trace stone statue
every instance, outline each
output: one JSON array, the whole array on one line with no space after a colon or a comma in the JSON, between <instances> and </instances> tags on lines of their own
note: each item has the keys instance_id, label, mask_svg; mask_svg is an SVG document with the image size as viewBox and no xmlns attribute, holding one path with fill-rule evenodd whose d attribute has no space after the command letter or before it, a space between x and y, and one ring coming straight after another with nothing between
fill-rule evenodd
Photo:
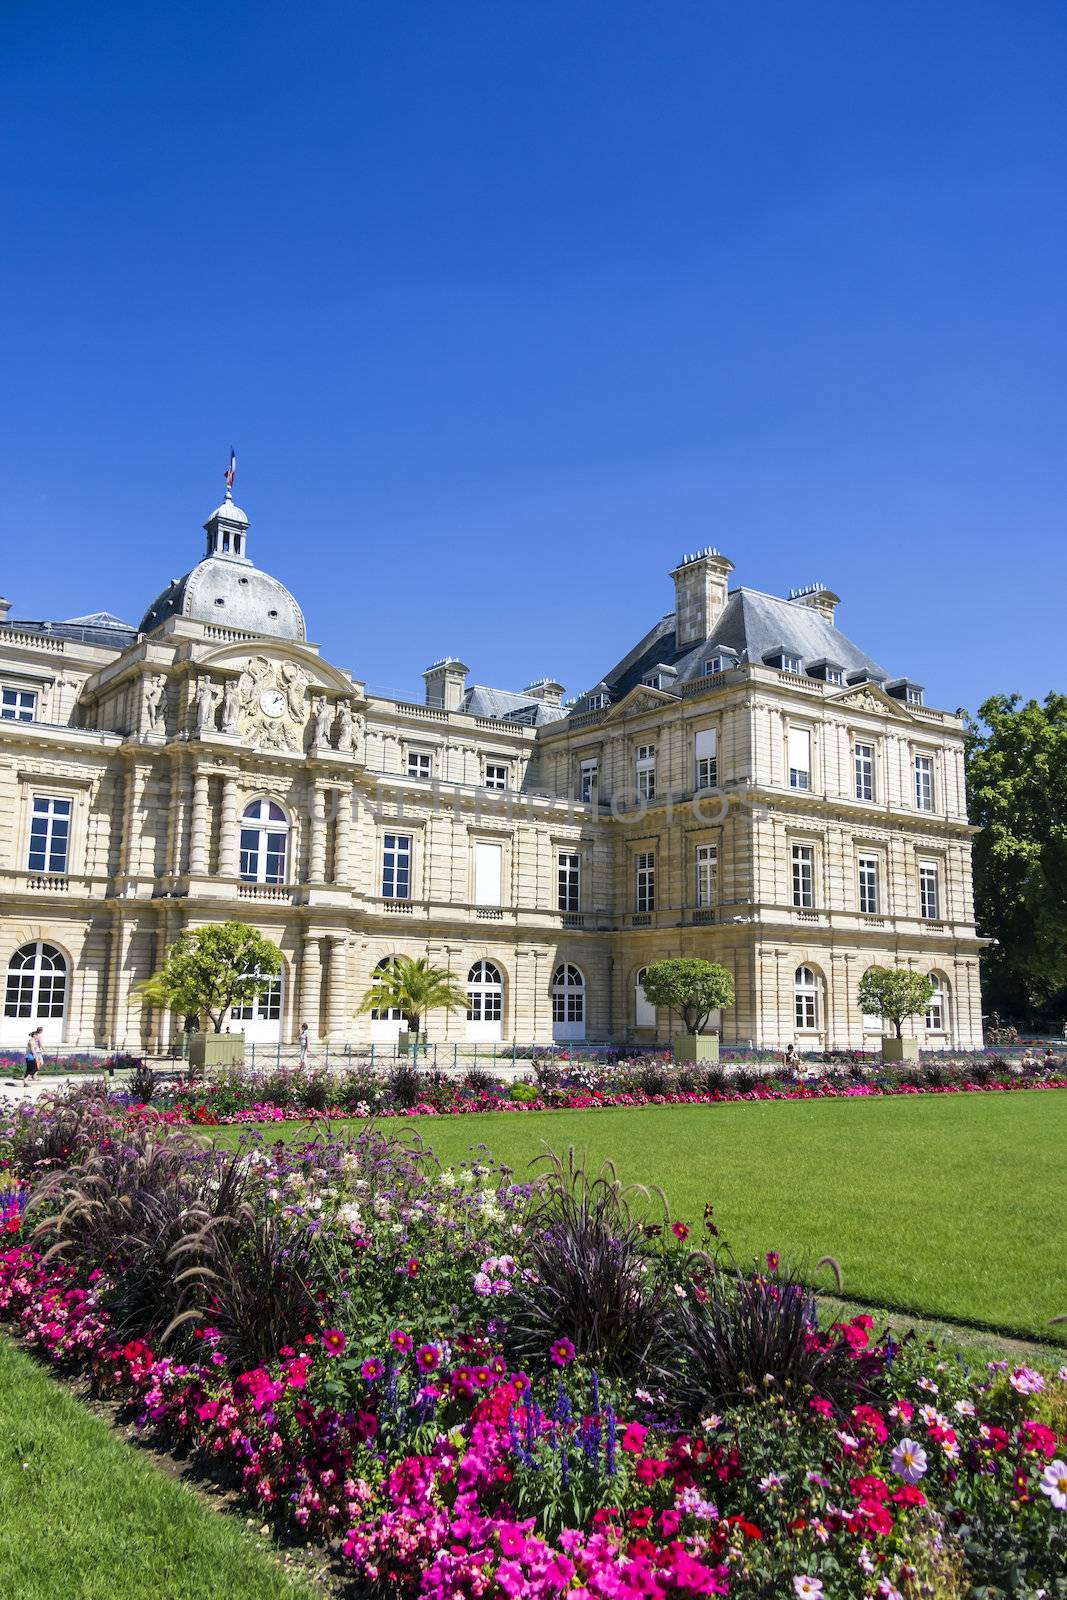
<instances>
[{"instance_id":1,"label":"stone statue","mask_svg":"<svg viewBox=\"0 0 1067 1600\"><path fill-rule=\"evenodd\" d=\"M236 734L239 730L239 722L241 706L239 686L237 680L229 679L224 688L222 707L222 732L229 734Z\"/></svg>"},{"instance_id":2,"label":"stone statue","mask_svg":"<svg viewBox=\"0 0 1067 1600\"><path fill-rule=\"evenodd\" d=\"M163 675L158 675L146 680L144 700L146 731L150 733L165 732L165 720L163 704L167 679Z\"/></svg>"},{"instance_id":3,"label":"stone statue","mask_svg":"<svg viewBox=\"0 0 1067 1600\"><path fill-rule=\"evenodd\" d=\"M210 678L202 677L198 682L196 696L196 726L198 731L214 730L214 715L217 704L215 690Z\"/></svg>"},{"instance_id":4,"label":"stone statue","mask_svg":"<svg viewBox=\"0 0 1067 1600\"><path fill-rule=\"evenodd\" d=\"M339 752L351 752L353 748L354 734L351 703L348 699L344 699L339 703L338 714L338 733L336 747Z\"/></svg>"},{"instance_id":5,"label":"stone statue","mask_svg":"<svg viewBox=\"0 0 1067 1600\"><path fill-rule=\"evenodd\" d=\"M294 662L284 662L281 668L281 674L286 686L286 692L290 713L293 719L302 724L304 720L304 702L309 679L308 674Z\"/></svg>"},{"instance_id":6,"label":"stone statue","mask_svg":"<svg viewBox=\"0 0 1067 1600\"><path fill-rule=\"evenodd\" d=\"M332 719L330 707L325 696L320 696L316 703L314 725L313 742L316 747L329 746L329 736Z\"/></svg>"}]
</instances>

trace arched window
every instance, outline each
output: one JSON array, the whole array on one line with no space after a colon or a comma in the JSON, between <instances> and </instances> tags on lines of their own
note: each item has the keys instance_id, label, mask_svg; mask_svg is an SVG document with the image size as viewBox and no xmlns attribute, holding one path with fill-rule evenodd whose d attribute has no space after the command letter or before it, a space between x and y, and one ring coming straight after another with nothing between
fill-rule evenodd
<instances>
[{"instance_id":1,"label":"arched window","mask_svg":"<svg viewBox=\"0 0 1067 1600\"><path fill-rule=\"evenodd\" d=\"M276 803L263 798L251 802L243 811L240 835L240 877L242 881L272 884L280 884L286 882L288 829L288 822L285 811Z\"/></svg>"},{"instance_id":2,"label":"arched window","mask_svg":"<svg viewBox=\"0 0 1067 1600\"><path fill-rule=\"evenodd\" d=\"M251 999L233 1006L230 1014L232 1023L244 1032L247 1042L264 1043L277 1042L281 1036L282 1001L283 995L283 973L271 978L268 987Z\"/></svg>"},{"instance_id":3,"label":"arched window","mask_svg":"<svg viewBox=\"0 0 1067 1600\"><path fill-rule=\"evenodd\" d=\"M562 963L554 971L551 987L553 1030L554 1038L561 1041L582 1039L585 1035L586 984L581 970L569 963Z\"/></svg>"},{"instance_id":4,"label":"arched window","mask_svg":"<svg viewBox=\"0 0 1067 1600\"><path fill-rule=\"evenodd\" d=\"M807 965L796 968L794 989L795 1001L795 1026L798 1031L812 1032L817 1030L819 1025L818 982L814 973Z\"/></svg>"},{"instance_id":5,"label":"arched window","mask_svg":"<svg viewBox=\"0 0 1067 1600\"><path fill-rule=\"evenodd\" d=\"M486 959L475 963L470 970L467 983L468 1005L467 1018L470 1023L499 1023L502 1019L503 997L503 981L499 969Z\"/></svg>"},{"instance_id":6,"label":"arched window","mask_svg":"<svg viewBox=\"0 0 1067 1600\"><path fill-rule=\"evenodd\" d=\"M371 1009L370 1016L372 1022L398 1023L403 1020L402 1013L398 1008L392 1007L381 1009ZM376 964L372 977L372 984L378 980L378 975L392 971L396 964L397 957L392 955L382 959Z\"/></svg>"},{"instance_id":7,"label":"arched window","mask_svg":"<svg viewBox=\"0 0 1067 1600\"><path fill-rule=\"evenodd\" d=\"M67 991L67 962L61 951L53 945L42 941L36 941L22 946L13 953L7 971L4 1014L6 1018L38 1022L61 1020L65 1014Z\"/></svg>"},{"instance_id":8,"label":"arched window","mask_svg":"<svg viewBox=\"0 0 1067 1600\"><path fill-rule=\"evenodd\" d=\"M655 1028L657 1023L656 1007L648 1000L643 985L647 969L643 967L637 972L635 982L635 1026L641 1028Z\"/></svg>"},{"instance_id":9,"label":"arched window","mask_svg":"<svg viewBox=\"0 0 1067 1600\"><path fill-rule=\"evenodd\" d=\"M925 1026L928 1033L946 1033L947 998L946 987L938 974L930 973L930 979L934 987L934 992L928 1004L925 1015Z\"/></svg>"}]
</instances>

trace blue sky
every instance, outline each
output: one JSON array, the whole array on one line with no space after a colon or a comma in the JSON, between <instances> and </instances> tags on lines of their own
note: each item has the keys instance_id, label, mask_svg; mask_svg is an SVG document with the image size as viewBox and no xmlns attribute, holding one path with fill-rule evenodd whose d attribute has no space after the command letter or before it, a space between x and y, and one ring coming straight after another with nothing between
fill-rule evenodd
<instances>
[{"instance_id":1,"label":"blue sky","mask_svg":"<svg viewBox=\"0 0 1067 1600\"><path fill-rule=\"evenodd\" d=\"M514 688L547 673L583 691L674 601L667 573L683 552L713 542L735 561L735 580L778 593L819 578L842 594L841 627L888 668L925 682L932 704L973 706L993 691L1063 689L1067 443L1067 14L1059 4L760 4L433 0L338 4L12 3L0 18L4 80L4 246L0 254L0 587L18 615L60 617L106 607L134 622L166 581L195 562L232 441L239 452L237 498L252 518L251 555L294 588L324 654L385 692L421 695L421 668L447 651L463 655L475 680Z\"/></svg>"}]
</instances>

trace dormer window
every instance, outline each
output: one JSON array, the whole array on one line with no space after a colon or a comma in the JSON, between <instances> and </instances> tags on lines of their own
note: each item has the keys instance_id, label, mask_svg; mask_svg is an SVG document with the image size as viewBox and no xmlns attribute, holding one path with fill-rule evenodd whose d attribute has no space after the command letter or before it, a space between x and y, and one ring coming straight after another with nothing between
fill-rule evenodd
<instances>
[{"instance_id":1,"label":"dormer window","mask_svg":"<svg viewBox=\"0 0 1067 1600\"><path fill-rule=\"evenodd\" d=\"M663 688L661 676L659 673L652 673L645 676L642 680L643 685L659 690Z\"/></svg>"},{"instance_id":2,"label":"dormer window","mask_svg":"<svg viewBox=\"0 0 1067 1600\"><path fill-rule=\"evenodd\" d=\"M825 682L832 684L841 685L843 682L843 673L839 668L827 667L825 674Z\"/></svg>"},{"instance_id":3,"label":"dormer window","mask_svg":"<svg viewBox=\"0 0 1067 1600\"><path fill-rule=\"evenodd\" d=\"M599 710L605 708L608 702L607 694L602 692L594 692L587 697L586 702L586 710Z\"/></svg>"},{"instance_id":4,"label":"dormer window","mask_svg":"<svg viewBox=\"0 0 1067 1600\"><path fill-rule=\"evenodd\" d=\"M704 662L704 675L711 675L720 673L726 670L724 661L721 656L714 656Z\"/></svg>"},{"instance_id":5,"label":"dormer window","mask_svg":"<svg viewBox=\"0 0 1067 1600\"><path fill-rule=\"evenodd\" d=\"M798 674L801 672L802 663L800 657L787 653L783 653L780 659L780 664L781 670Z\"/></svg>"},{"instance_id":6,"label":"dormer window","mask_svg":"<svg viewBox=\"0 0 1067 1600\"><path fill-rule=\"evenodd\" d=\"M922 688L914 685L908 685L906 695L906 702L911 705L916 705L921 706L924 702L924 692Z\"/></svg>"}]
</instances>

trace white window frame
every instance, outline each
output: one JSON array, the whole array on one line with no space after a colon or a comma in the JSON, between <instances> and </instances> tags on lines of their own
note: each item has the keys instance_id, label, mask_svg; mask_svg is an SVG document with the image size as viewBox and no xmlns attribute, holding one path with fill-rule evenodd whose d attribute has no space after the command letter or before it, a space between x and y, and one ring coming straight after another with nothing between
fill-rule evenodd
<instances>
[{"instance_id":1,"label":"white window frame","mask_svg":"<svg viewBox=\"0 0 1067 1600\"><path fill-rule=\"evenodd\" d=\"M64 951L48 940L31 940L19 946L11 953L5 971L4 998L4 1035L13 1041L23 1037L33 1026L59 1023L61 1034L69 997L71 965Z\"/></svg>"},{"instance_id":2,"label":"white window frame","mask_svg":"<svg viewBox=\"0 0 1067 1600\"><path fill-rule=\"evenodd\" d=\"M718 774L717 729L713 728L697 729L694 740L695 788L699 791L718 788Z\"/></svg>"},{"instance_id":3,"label":"white window frame","mask_svg":"<svg viewBox=\"0 0 1067 1600\"><path fill-rule=\"evenodd\" d=\"M486 762L484 772L483 785L487 790L496 791L506 791L509 787L509 767L507 763L499 762Z\"/></svg>"},{"instance_id":4,"label":"white window frame","mask_svg":"<svg viewBox=\"0 0 1067 1600\"><path fill-rule=\"evenodd\" d=\"M599 763L598 758L588 758L581 761L579 767L579 799L583 804L594 804L598 785Z\"/></svg>"},{"instance_id":5,"label":"white window frame","mask_svg":"<svg viewBox=\"0 0 1067 1600\"><path fill-rule=\"evenodd\" d=\"M791 852L792 878L792 905L798 909L813 909L815 904L815 848L812 844L797 842L792 845Z\"/></svg>"},{"instance_id":6,"label":"white window frame","mask_svg":"<svg viewBox=\"0 0 1067 1600\"><path fill-rule=\"evenodd\" d=\"M635 747L635 786L638 799L649 800L655 799L656 785L656 744L640 744Z\"/></svg>"},{"instance_id":7,"label":"white window frame","mask_svg":"<svg viewBox=\"0 0 1067 1600\"><path fill-rule=\"evenodd\" d=\"M835 685L839 685L843 684L844 678L843 672L839 669L835 668L826 668L825 680L828 684Z\"/></svg>"},{"instance_id":8,"label":"white window frame","mask_svg":"<svg viewBox=\"0 0 1067 1600\"><path fill-rule=\"evenodd\" d=\"M36 690L24 689L14 685L3 685L0 689L0 720L6 720L32 722L37 719L38 694Z\"/></svg>"},{"instance_id":9,"label":"white window frame","mask_svg":"<svg viewBox=\"0 0 1067 1600\"><path fill-rule=\"evenodd\" d=\"M577 851L560 849L557 853L558 907L561 914L575 914L581 911L581 854Z\"/></svg>"},{"instance_id":10,"label":"white window frame","mask_svg":"<svg viewBox=\"0 0 1067 1600\"><path fill-rule=\"evenodd\" d=\"M812 786L811 778L812 758L812 731L808 728L790 725L787 731L787 756L789 768L789 788L810 793Z\"/></svg>"},{"instance_id":11,"label":"white window frame","mask_svg":"<svg viewBox=\"0 0 1067 1600\"><path fill-rule=\"evenodd\" d=\"M561 962L554 971L550 988L554 1037L562 1039L584 1038L586 1015L586 981L580 969L571 962Z\"/></svg>"},{"instance_id":12,"label":"white window frame","mask_svg":"<svg viewBox=\"0 0 1067 1600\"><path fill-rule=\"evenodd\" d=\"M413 836L390 828L384 831L382 838L381 895L385 900L409 901L412 897L413 863Z\"/></svg>"},{"instance_id":13,"label":"white window frame","mask_svg":"<svg viewBox=\"0 0 1067 1600\"><path fill-rule=\"evenodd\" d=\"M858 800L871 801L875 800L875 747L873 742L858 740L853 745L855 786L855 796Z\"/></svg>"},{"instance_id":14,"label":"white window frame","mask_svg":"<svg viewBox=\"0 0 1067 1600\"><path fill-rule=\"evenodd\" d=\"M586 709L591 710L599 710L605 708L608 703L608 697L606 693L602 692L596 692L588 696L586 700Z\"/></svg>"},{"instance_id":15,"label":"white window frame","mask_svg":"<svg viewBox=\"0 0 1067 1600\"><path fill-rule=\"evenodd\" d=\"M636 853L634 857L635 885L635 912L640 913L651 913L655 911L655 851L645 851Z\"/></svg>"},{"instance_id":16,"label":"white window frame","mask_svg":"<svg viewBox=\"0 0 1067 1600\"><path fill-rule=\"evenodd\" d=\"M877 854L863 852L857 856L857 890L859 911L866 915L881 915L880 877L880 860Z\"/></svg>"},{"instance_id":17,"label":"white window frame","mask_svg":"<svg viewBox=\"0 0 1067 1600\"><path fill-rule=\"evenodd\" d=\"M35 793L31 797L30 832L27 853L27 871L34 873L63 875L69 872L74 805L71 797L53 794ZM35 856L40 856L40 860L35 862Z\"/></svg>"},{"instance_id":18,"label":"white window frame","mask_svg":"<svg viewBox=\"0 0 1067 1600\"><path fill-rule=\"evenodd\" d=\"M261 795L249 801L244 808L238 823L238 873L240 881L264 884L284 884L288 881L290 826L285 810L275 801ZM281 866L270 868L267 862L272 859L277 862L279 851L276 841L281 838ZM255 835L255 844L245 844L246 835ZM258 816L251 815L253 808L258 808ZM281 816L271 816L272 810L278 812Z\"/></svg>"},{"instance_id":19,"label":"white window frame","mask_svg":"<svg viewBox=\"0 0 1067 1600\"><path fill-rule=\"evenodd\" d=\"M501 1025L503 1017L503 974L494 962L483 958L472 965L467 977L467 1020L469 1024L482 1024Z\"/></svg>"},{"instance_id":20,"label":"white window frame","mask_svg":"<svg viewBox=\"0 0 1067 1600\"><path fill-rule=\"evenodd\" d=\"M705 661L703 668L703 675L714 675L719 674L726 670L725 662L725 658L721 656L714 656Z\"/></svg>"},{"instance_id":21,"label":"white window frame","mask_svg":"<svg viewBox=\"0 0 1067 1600\"><path fill-rule=\"evenodd\" d=\"M919 860L918 867L919 908L920 919L928 921L941 921L941 904L940 871L939 863L934 860Z\"/></svg>"},{"instance_id":22,"label":"white window frame","mask_svg":"<svg viewBox=\"0 0 1067 1600\"><path fill-rule=\"evenodd\" d=\"M718 858L717 845L706 843L697 845L695 855L696 881L696 904L698 908L715 907L718 899Z\"/></svg>"},{"instance_id":23,"label":"white window frame","mask_svg":"<svg viewBox=\"0 0 1067 1600\"><path fill-rule=\"evenodd\" d=\"M504 852L502 843L489 839L473 840L472 865L473 887L473 904L482 907L500 907L503 903L504 871Z\"/></svg>"},{"instance_id":24,"label":"white window frame","mask_svg":"<svg viewBox=\"0 0 1067 1600\"><path fill-rule=\"evenodd\" d=\"M919 752L914 755L913 767L914 775L915 806L918 811L933 812L935 808L934 769L934 759L932 755Z\"/></svg>"},{"instance_id":25,"label":"white window frame","mask_svg":"<svg viewBox=\"0 0 1067 1600\"><path fill-rule=\"evenodd\" d=\"M648 998L644 991L643 980L647 972L647 967L643 967L638 970L635 980L635 999L634 1022L635 1027L656 1029L658 1020L656 1008Z\"/></svg>"},{"instance_id":26,"label":"white window frame","mask_svg":"<svg viewBox=\"0 0 1067 1600\"><path fill-rule=\"evenodd\" d=\"M928 1033L946 1034L947 1030L946 1025L946 987L938 974L932 972L929 976L934 986L934 991L925 1013L924 1022L925 1028Z\"/></svg>"},{"instance_id":27,"label":"white window frame","mask_svg":"<svg viewBox=\"0 0 1067 1600\"><path fill-rule=\"evenodd\" d=\"M420 750L408 749L406 753L406 777L421 781L430 781L433 776L433 756L431 752Z\"/></svg>"},{"instance_id":28,"label":"white window frame","mask_svg":"<svg viewBox=\"0 0 1067 1600\"><path fill-rule=\"evenodd\" d=\"M924 692L922 688L914 686L908 686L906 689L906 703L912 705L917 705L922 706L924 703Z\"/></svg>"},{"instance_id":29,"label":"white window frame","mask_svg":"<svg viewBox=\"0 0 1067 1600\"><path fill-rule=\"evenodd\" d=\"M819 981L814 971L804 963L795 970L794 979L794 1016L795 1028L798 1033L815 1033L819 1031Z\"/></svg>"},{"instance_id":30,"label":"white window frame","mask_svg":"<svg viewBox=\"0 0 1067 1600\"><path fill-rule=\"evenodd\" d=\"M802 658L789 654L782 653L781 662L781 670L791 672L799 675L802 671Z\"/></svg>"}]
</instances>

